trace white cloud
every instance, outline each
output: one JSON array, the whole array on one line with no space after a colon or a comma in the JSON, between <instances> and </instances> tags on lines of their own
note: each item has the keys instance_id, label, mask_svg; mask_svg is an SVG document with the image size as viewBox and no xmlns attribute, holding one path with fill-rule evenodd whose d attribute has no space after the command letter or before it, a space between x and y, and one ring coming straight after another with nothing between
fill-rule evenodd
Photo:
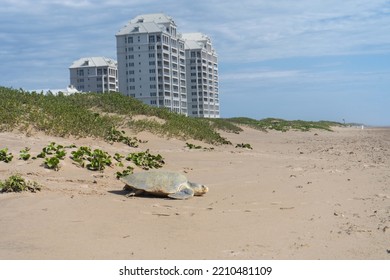
<instances>
[{"instance_id":1,"label":"white cloud","mask_svg":"<svg viewBox=\"0 0 390 280\"><path fill-rule=\"evenodd\" d=\"M274 71L270 70L257 70L253 71L238 71L233 73L229 73L220 75L220 82L236 81L238 80L244 82L255 80L255 81L264 80L285 78L293 78L302 77L304 74L304 72L297 70Z\"/></svg>"},{"instance_id":2,"label":"white cloud","mask_svg":"<svg viewBox=\"0 0 390 280\"><path fill-rule=\"evenodd\" d=\"M367 1L314 1L310 0L298 1L266 1L228 1L221 5L219 1L212 0L204 6L215 15L208 22L199 22L205 32L211 32L220 54L228 61L260 61L270 59L300 56L315 56L365 53L369 52L376 53L389 50L390 38L387 28L390 24L388 1L381 0ZM372 47L368 50L364 47L368 41Z\"/></svg>"},{"instance_id":3,"label":"white cloud","mask_svg":"<svg viewBox=\"0 0 390 280\"><path fill-rule=\"evenodd\" d=\"M41 5L57 5L72 8L81 8L88 7L93 5L93 1L85 0L41 0Z\"/></svg>"}]
</instances>

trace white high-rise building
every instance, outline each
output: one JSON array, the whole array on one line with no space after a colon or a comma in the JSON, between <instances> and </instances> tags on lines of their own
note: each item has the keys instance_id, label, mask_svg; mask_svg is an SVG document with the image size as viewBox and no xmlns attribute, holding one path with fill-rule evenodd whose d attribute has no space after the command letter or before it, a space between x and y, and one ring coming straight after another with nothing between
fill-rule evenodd
<instances>
[{"instance_id":1,"label":"white high-rise building","mask_svg":"<svg viewBox=\"0 0 390 280\"><path fill-rule=\"evenodd\" d=\"M217 54L213 47L209 37L201 33L187 33L182 36L185 41L186 61L187 83L188 107L188 115L196 117L219 118L220 114L218 76L218 61Z\"/></svg>"},{"instance_id":2,"label":"white high-rise building","mask_svg":"<svg viewBox=\"0 0 390 280\"><path fill-rule=\"evenodd\" d=\"M186 69L184 41L178 34L176 25L172 18L162 14L148 14L138 16L133 19L116 34L117 48L117 54L119 78L119 91L123 94L134 97L150 105L160 107L166 107L175 112L187 115L187 102Z\"/></svg>"},{"instance_id":3,"label":"white high-rise building","mask_svg":"<svg viewBox=\"0 0 390 280\"><path fill-rule=\"evenodd\" d=\"M219 118L220 114L218 75L218 59L209 37L201 33L195 33L179 34L173 18L162 14L152 14L140 15L131 20L116 34L117 50L119 91L123 94L136 98L147 104L158 107L166 107L175 112L196 117Z\"/></svg>"},{"instance_id":4,"label":"white high-rise building","mask_svg":"<svg viewBox=\"0 0 390 280\"><path fill-rule=\"evenodd\" d=\"M73 63L69 68L70 72L70 85L77 89L78 91L83 92L96 92L100 93L105 92L118 92L118 78L117 63L115 60L103 57L88 57L86 58L81 58Z\"/></svg>"}]
</instances>

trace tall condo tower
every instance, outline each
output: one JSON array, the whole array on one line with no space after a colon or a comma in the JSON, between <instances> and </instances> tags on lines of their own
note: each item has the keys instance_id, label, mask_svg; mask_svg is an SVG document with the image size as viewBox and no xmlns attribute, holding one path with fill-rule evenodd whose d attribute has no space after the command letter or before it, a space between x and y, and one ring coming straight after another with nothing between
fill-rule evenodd
<instances>
[{"instance_id":1,"label":"tall condo tower","mask_svg":"<svg viewBox=\"0 0 390 280\"><path fill-rule=\"evenodd\" d=\"M188 106L188 115L196 117L219 118L220 114L218 78L218 63L217 54L213 47L209 37L201 33L186 33L182 36L185 41L186 62L187 84Z\"/></svg>"},{"instance_id":2,"label":"tall condo tower","mask_svg":"<svg viewBox=\"0 0 390 280\"><path fill-rule=\"evenodd\" d=\"M176 24L172 18L163 14L149 14L145 15L140 15L133 19L116 34L117 48L118 72L119 91L125 95L137 98L147 104L158 107L166 107L175 112L188 115L187 93L186 80L186 69L185 42L178 33Z\"/></svg>"}]
</instances>

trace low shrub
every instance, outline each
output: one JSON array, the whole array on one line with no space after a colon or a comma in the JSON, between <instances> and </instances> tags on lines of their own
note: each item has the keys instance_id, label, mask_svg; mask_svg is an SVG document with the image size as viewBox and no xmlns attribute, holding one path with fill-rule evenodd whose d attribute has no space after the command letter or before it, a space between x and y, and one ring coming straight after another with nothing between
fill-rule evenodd
<instances>
[{"instance_id":1,"label":"low shrub","mask_svg":"<svg viewBox=\"0 0 390 280\"><path fill-rule=\"evenodd\" d=\"M17 174L9 177L9 178L4 181L0 181L0 192L18 192L27 191L34 192L39 191L41 190L41 186L37 183L35 181L33 182L27 181L22 177L18 174Z\"/></svg>"}]
</instances>

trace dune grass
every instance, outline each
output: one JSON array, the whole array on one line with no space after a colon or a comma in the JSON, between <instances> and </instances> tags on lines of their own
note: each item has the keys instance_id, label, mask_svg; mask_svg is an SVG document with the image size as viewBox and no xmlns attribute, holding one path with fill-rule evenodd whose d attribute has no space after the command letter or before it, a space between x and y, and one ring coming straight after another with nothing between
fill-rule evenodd
<instances>
[{"instance_id":1,"label":"dune grass","mask_svg":"<svg viewBox=\"0 0 390 280\"><path fill-rule=\"evenodd\" d=\"M11 131L16 128L22 131L32 129L56 136L96 137L105 139L109 136L113 128L128 127L135 130L149 130L154 133L185 139L194 139L213 144L221 144L229 142L219 134L208 120L192 118L171 112L166 109L149 106L133 98L125 96L119 93L108 93L104 94L90 93L76 94L68 96L61 95L55 96L50 94L46 95L39 93L0 87L0 131ZM150 121L134 121L131 117L137 115L153 116L165 120L161 123Z\"/></svg>"},{"instance_id":2,"label":"dune grass","mask_svg":"<svg viewBox=\"0 0 390 280\"><path fill-rule=\"evenodd\" d=\"M312 121L292 120L292 121L275 118L269 118L258 120L247 118L242 117L240 118L231 118L227 120L234 123L238 125L244 125L263 131L271 130L275 130L285 132L289 130L308 131L312 129L318 129L323 130L332 131L332 126L345 126L341 123L328 121L320 121L316 122Z\"/></svg>"},{"instance_id":3,"label":"dune grass","mask_svg":"<svg viewBox=\"0 0 390 280\"><path fill-rule=\"evenodd\" d=\"M273 118L258 120L248 118L210 119L193 118L171 112L167 109L149 106L136 99L117 93L81 93L68 96L39 93L0 87L0 131L10 131L17 129L24 132L32 130L41 131L47 134L56 136L95 137L105 139L112 139L112 132L127 127L135 131L147 130L156 134L183 139L191 139L203 141L212 144L231 144L226 138L222 137L218 131L224 131L232 133L240 133L243 129L239 126L249 126L264 131L272 129L281 131L296 130L307 131L311 129L322 129L330 131L332 126L343 124L332 122L322 121L318 122L296 121L290 121ZM138 120L132 117L139 115L156 118L161 121L151 118Z\"/></svg>"}]
</instances>

